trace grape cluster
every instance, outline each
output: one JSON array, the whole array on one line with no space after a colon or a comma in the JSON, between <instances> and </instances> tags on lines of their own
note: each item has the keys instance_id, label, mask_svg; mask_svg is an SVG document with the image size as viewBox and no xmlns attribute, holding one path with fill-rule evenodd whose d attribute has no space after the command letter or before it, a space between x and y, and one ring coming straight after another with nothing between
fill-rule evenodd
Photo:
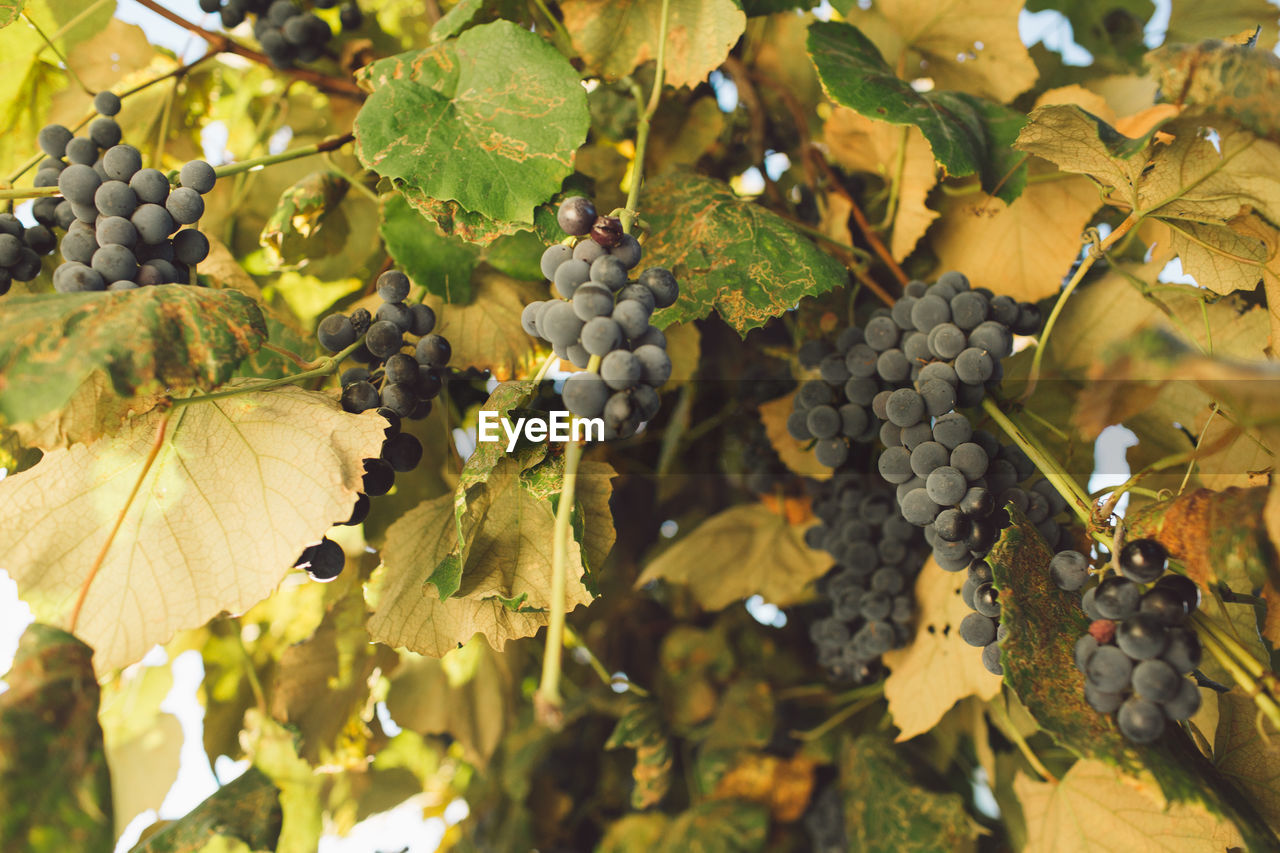
<instances>
[{"instance_id":1,"label":"grape cluster","mask_svg":"<svg viewBox=\"0 0 1280 853\"><path fill-rule=\"evenodd\" d=\"M351 356L368 366L348 368L341 375L343 409L354 414L374 409L389 422L379 458L365 460L362 487L351 517L340 524L359 525L368 517L371 497L385 496L394 485L396 474L412 471L422 459L423 447L416 437L401 430L402 419L421 420L429 415L433 400L443 388L446 367L451 357L451 345L443 336L432 333L437 318L429 305L405 303L411 288L409 278L398 270L387 270L377 280L377 291L383 302L373 315L361 307L348 314L332 313L321 320L316 333L321 346L336 353L364 340ZM326 538L307 549L294 565L307 569L314 579L325 581L336 578L344 566L341 548ZM405 335L417 336L416 344L406 341ZM412 344L413 354L402 351Z\"/></svg>"},{"instance_id":2,"label":"grape cluster","mask_svg":"<svg viewBox=\"0 0 1280 853\"><path fill-rule=\"evenodd\" d=\"M1 213L0 218L0 295L6 294L14 281L27 282L37 277L41 270L41 256L50 254L56 246L56 239L51 229L43 223L30 227L24 227L23 223L10 213ZM42 199L39 201L57 201L54 199Z\"/></svg>"},{"instance_id":3,"label":"grape cluster","mask_svg":"<svg viewBox=\"0 0 1280 853\"><path fill-rule=\"evenodd\" d=\"M1126 543L1119 553L1119 572L1094 583L1087 557L1073 549L1057 553L1048 565L1051 578L1061 588L1073 592L1085 589L1080 605L1092 623L1075 645L1075 664L1085 677L1084 697L1090 706L1103 715L1115 713L1120 732L1132 742L1144 744L1159 739L1169 721L1185 721L1197 712L1201 701L1197 684L1186 676L1198 667L1202 653L1197 635L1185 622L1201 603L1197 584L1183 575L1166 573L1168 552L1156 540L1142 539Z\"/></svg>"},{"instance_id":4,"label":"grape cluster","mask_svg":"<svg viewBox=\"0 0 1280 853\"><path fill-rule=\"evenodd\" d=\"M803 819L804 826L810 839L812 853L846 853L849 849L844 813L844 804L839 785L834 780L822 787L820 791L814 795Z\"/></svg>"},{"instance_id":5,"label":"grape cluster","mask_svg":"<svg viewBox=\"0 0 1280 853\"><path fill-rule=\"evenodd\" d=\"M87 136L76 137L64 125L48 125L39 132L38 142L47 157L40 165L35 181L36 187L57 186L63 199L39 199L32 208L38 222L51 223L67 230L59 246L63 261L53 273L54 288L60 292L124 290L141 286L188 282L191 268L208 257L209 241L194 225L205 212L203 196L212 190L217 179L213 167L203 161L189 161L179 172L179 187L173 188L164 172L143 166L141 153L135 147L121 143L121 128L112 117L120 110L120 99L108 91L95 96L95 108L103 115L90 124Z\"/></svg>"},{"instance_id":6,"label":"grape cluster","mask_svg":"<svg viewBox=\"0 0 1280 853\"><path fill-rule=\"evenodd\" d=\"M1041 322L1037 306L971 286L963 273L945 272L934 285L913 281L893 308L877 310L864 327L845 328L833 347L822 341L808 341L800 350L801 365L818 370L820 377L800 386L787 427L796 440L816 440L815 453L820 463L838 469L848 461L853 444L878 440L885 446L875 465L884 480L896 487L897 504L906 522L921 528L939 566L948 571L970 570L962 595L974 612L961 622L960 634L967 643L982 646L986 668L999 674L999 604L984 557L1009 522L1006 507L1011 503L1023 512L1052 546L1066 535L1055 518L1067 505L1046 482L1038 481L1034 464L1016 447L1003 447L992 433L975 428L961 409L978 405L1003 376L1002 360L1011 354L1014 334L1032 334Z\"/></svg>"},{"instance_id":7,"label":"grape cluster","mask_svg":"<svg viewBox=\"0 0 1280 853\"><path fill-rule=\"evenodd\" d=\"M561 228L575 240L549 246L541 257L542 272L553 282L558 298L527 305L520 320L526 332L551 343L557 356L584 370L567 377L562 394L567 410L583 418L604 417L606 440L632 435L641 423L655 416L661 404L656 390L670 378L671 366L663 333L649 322L654 311L675 304L679 291L675 276L662 267L647 268L632 282L627 274L641 262L642 250L636 238L624 232L617 217L599 216L593 203L584 197L571 197L561 204L557 217ZM599 359L599 372L586 370L595 356Z\"/></svg>"},{"instance_id":8,"label":"grape cluster","mask_svg":"<svg viewBox=\"0 0 1280 853\"><path fill-rule=\"evenodd\" d=\"M291 68L296 63L310 63L320 59L333 34L329 25L317 15L306 10L293 0L200 0L200 8L207 13L220 15L222 25L229 30L242 24L250 14L255 17L253 28L255 37L272 64L279 68ZM355 0L347 0L340 8L340 22L344 30L356 29L363 23L363 14ZM328 9L338 5L338 0L312 0L315 8Z\"/></svg>"},{"instance_id":9,"label":"grape cluster","mask_svg":"<svg viewBox=\"0 0 1280 853\"><path fill-rule=\"evenodd\" d=\"M836 565L818 584L819 593L831 604L831 615L810 625L810 636L818 650L819 661L835 679L862 682L878 675L878 660L882 653L911 641L914 614L913 584L928 549L921 531L902 517L891 490L876 478L843 469L827 481L813 485L813 511L821 522L805 531L806 545L826 551L836 559Z\"/></svg>"}]
</instances>

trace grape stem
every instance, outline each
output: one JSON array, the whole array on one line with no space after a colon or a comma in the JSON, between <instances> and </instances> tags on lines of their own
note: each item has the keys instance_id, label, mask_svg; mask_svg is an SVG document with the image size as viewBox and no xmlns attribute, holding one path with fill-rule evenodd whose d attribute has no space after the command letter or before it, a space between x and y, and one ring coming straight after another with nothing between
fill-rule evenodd
<instances>
[{"instance_id":1,"label":"grape stem","mask_svg":"<svg viewBox=\"0 0 1280 853\"><path fill-rule=\"evenodd\" d=\"M48 187L15 189L0 189L0 200L23 199L27 199L56 196L61 194L57 186Z\"/></svg>"},{"instance_id":2,"label":"grape stem","mask_svg":"<svg viewBox=\"0 0 1280 853\"><path fill-rule=\"evenodd\" d=\"M237 43L225 34L210 31L186 20L153 0L136 0L140 5L204 40L217 52L237 55L254 62L274 68L267 56ZM294 78L308 83L330 94L358 101L364 100L365 93L351 80L336 77L307 69L275 69Z\"/></svg>"},{"instance_id":3,"label":"grape stem","mask_svg":"<svg viewBox=\"0 0 1280 853\"><path fill-rule=\"evenodd\" d=\"M1043 357L1052 331L1061 313L1066 302L1097 260L1104 256L1107 251L1126 235L1140 222L1140 215L1131 212L1106 238L1094 244L1081 261L1061 292L1051 311L1043 330L1038 339L1029 372L1027 385L1019 400L1025 401L1034 393L1039 379Z\"/></svg>"},{"instance_id":4,"label":"grape stem","mask_svg":"<svg viewBox=\"0 0 1280 853\"><path fill-rule=\"evenodd\" d=\"M66 72L85 93L91 96L95 93L87 86L63 53L54 43L51 39L24 10L21 15L28 25L32 27L43 41L46 47L51 50L61 63Z\"/></svg>"},{"instance_id":5,"label":"grape stem","mask_svg":"<svg viewBox=\"0 0 1280 853\"><path fill-rule=\"evenodd\" d=\"M625 209L619 217L625 233L630 234L638 217L639 194L644 178L645 160L652 119L658 108L664 83L666 43L669 20L669 10L670 0L661 0L660 21L655 74L651 91L646 104L638 84L633 82L631 88L639 110L635 152Z\"/></svg>"},{"instance_id":6,"label":"grape stem","mask_svg":"<svg viewBox=\"0 0 1280 853\"><path fill-rule=\"evenodd\" d=\"M540 684L535 699L538 716L545 725L558 728L562 719L561 710L562 700L559 689L565 632L568 550L572 535L571 520L574 507L576 480L583 449L577 441L571 441L566 445L563 481L553 529L552 579L549 616ZM598 373L601 358L592 354L586 370Z\"/></svg>"},{"instance_id":7,"label":"grape stem","mask_svg":"<svg viewBox=\"0 0 1280 853\"><path fill-rule=\"evenodd\" d=\"M328 376L336 373L342 362L357 350L363 343L363 337L347 348L331 356L319 359L312 368L301 373L275 379L252 383L221 391L188 397L171 398L171 405L176 408L195 403L207 402L304 382L312 378Z\"/></svg>"},{"instance_id":8,"label":"grape stem","mask_svg":"<svg viewBox=\"0 0 1280 853\"><path fill-rule=\"evenodd\" d=\"M109 550L158 455L163 445L171 413L165 413L160 419L154 440L131 491L117 515L115 522L93 562L79 592L70 614L67 632L75 634L79 618L90 588L101 569Z\"/></svg>"},{"instance_id":9,"label":"grape stem","mask_svg":"<svg viewBox=\"0 0 1280 853\"><path fill-rule=\"evenodd\" d=\"M816 164L824 171L833 190L850 205L852 217L872 250L882 261L901 286L905 286L910 280L873 228L858 203L843 185L821 150L811 143L806 152L810 160Z\"/></svg>"},{"instance_id":10,"label":"grape stem","mask_svg":"<svg viewBox=\"0 0 1280 853\"><path fill-rule=\"evenodd\" d=\"M314 144L286 150L277 154L267 155L221 166L215 168L215 175L220 178L258 170L269 166L335 150L354 140L354 134L350 133L328 138Z\"/></svg>"}]
</instances>

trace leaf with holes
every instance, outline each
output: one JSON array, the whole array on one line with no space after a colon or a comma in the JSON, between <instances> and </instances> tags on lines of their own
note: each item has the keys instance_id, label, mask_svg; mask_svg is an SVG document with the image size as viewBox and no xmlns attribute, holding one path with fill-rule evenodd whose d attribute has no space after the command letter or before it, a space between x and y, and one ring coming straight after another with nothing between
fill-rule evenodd
<instances>
[{"instance_id":1,"label":"leaf with holes","mask_svg":"<svg viewBox=\"0 0 1280 853\"><path fill-rule=\"evenodd\" d=\"M678 170L646 183L641 206L650 229L644 264L672 269L682 289L677 304L655 313L653 324L661 328L675 322L704 318L713 310L742 335L795 305L804 296L824 293L846 283L848 276L841 264L818 248L780 217L757 204L742 200L724 182Z\"/></svg>"},{"instance_id":2,"label":"leaf with holes","mask_svg":"<svg viewBox=\"0 0 1280 853\"><path fill-rule=\"evenodd\" d=\"M1025 167L1010 147L1025 119L1017 112L964 92L938 91L918 93L906 82L895 75L871 40L855 27L843 23L821 22L811 25L808 46L824 90L833 101L873 120L918 127L930 144L934 157L952 178L979 174L983 188L1009 203L1017 197L1025 183Z\"/></svg>"},{"instance_id":3,"label":"leaf with holes","mask_svg":"<svg viewBox=\"0 0 1280 853\"><path fill-rule=\"evenodd\" d=\"M882 659L890 671L885 683L885 695L893 722L899 729L898 740L907 740L932 728L956 702L969 696L990 699L999 693L1002 679L986 670L981 661L980 650L966 644L959 636L959 624L970 611L959 593L966 576L964 572L946 573L930 558L916 580L917 613L915 635L910 645L886 653Z\"/></svg>"},{"instance_id":4,"label":"leaf with holes","mask_svg":"<svg viewBox=\"0 0 1280 853\"><path fill-rule=\"evenodd\" d=\"M46 449L74 441L90 441L114 427L126 407L119 399L216 386L228 380L241 360L258 349L267 337L266 323L258 303L235 291L166 285L115 292L8 296L0 304L0 423L28 435L39 430L41 419L75 418L58 443L41 443ZM74 400L77 411L65 411Z\"/></svg>"},{"instance_id":5,"label":"leaf with holes","mask_svg":"<svg viewBox=\"0 0 1280 853\"><path fill-rule=\"evenodd\" d=\"M465 31L460 37L424 50L379 60L360 70L359 83L370 92L356 119L357 153L365 166L439 201L455 201L467 210L498 221L532 223L534 207L550 198L573 169L574 150L585 140L588 123L585 93L572 66L543 38L508 21L498 21Z\"/></svg>"},{"instance_id":6,"label":"leaf with holes","mask_svg":"<svg viewBox=\"0 0 1280 853\"><path fill-rule=\"evenodd\" d=\"M17 532L0 542L0 562L15 579L20 595L42 620L66 622L86 587L75 633L96 646L95 665L101 674L130 664L180 629L198 627L222 611L239 613L270 594L306 546L319 540L334 521L348 518L361 485L363 459L378 456L386 424L379 415L348 415L326 394L287 387L188 405L168 413L158 410L134 419L112 439L50 452L32 469L0 480L0 528Z\"/></svg>"}]
</instances>

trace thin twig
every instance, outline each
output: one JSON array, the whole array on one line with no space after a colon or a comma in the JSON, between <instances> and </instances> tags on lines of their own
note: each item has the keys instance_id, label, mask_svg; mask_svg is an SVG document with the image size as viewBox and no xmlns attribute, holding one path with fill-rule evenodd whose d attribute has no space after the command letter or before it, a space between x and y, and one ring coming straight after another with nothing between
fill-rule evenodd
<instances>
[{"instance_id":1,"label":"thin twig","mask_svg":"<svg viewBox=\"0 0 1280 853\"><path fill-rule=\"evenodd\" d=\"M234 54L259 64L274 67L266 55L239 44L224 34L207 30L181 17L152 0L136 0L139 4L203 39L219 52ZM365 99L365 92L352 81L307 69L278 69L282 73L306 82L328 93L360 101Z\"/></svg>"},{"instance_id":2,"label":"thin twig","mask_svg":"<svg viewBox=\"0 0 1280 853\"><path fill-rule=\"evenodd\" d=\"M900 285L905 286L909 282L909 278L902 269L870 224L858 203L843 185L835 171L827 161L825 155L816 146L810 145L806 153L826 174L833 190L850 205L853 218L867 243L891 272Z\"/></svg>"}]
</instances>

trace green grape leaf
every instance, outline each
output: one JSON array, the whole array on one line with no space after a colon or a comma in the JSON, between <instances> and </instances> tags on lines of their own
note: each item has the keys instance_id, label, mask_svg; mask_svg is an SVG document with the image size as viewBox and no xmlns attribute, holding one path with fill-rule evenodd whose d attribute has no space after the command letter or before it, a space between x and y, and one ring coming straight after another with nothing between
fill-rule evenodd
<instances>
[{"instance_id":1,"label":"green grape leaf","mask_svg":"<svg viewBox=\"0 0 1280 853\"><path fill-rule=\"evenodd\" d=\"M761 206L739 198L728 185L715 179L677 170L645 184L641 206L651 233L645 245L644 266L665 266L673 271L680 285L680 297L673 306L657 311L652 322L659 327L705 317L714 310L741 335L793 307L802 297L822 294L846 283L848 275L841 263L822 251L780 217Z\"/></svg>"},{"instance_id":2,"label":"green grape leaf","mask_svg":"<svg viewBox=\"0 0 1280 853\"><path fill-rule=\"evenodd\" d=\"M1160 740L1150 745L1131 744L1120 733L1112 718L1095 712L1083 699L1084 679L1074 664L1074 646L1089 624L1079 605L1079 594L1062 591L1050 579L1048 565L1053 553L1017 508L1009 506L1012 522L989 554L995 586L1000 591L1001 623L1008 626L1008 633L1000 648L1005 680L1045 732L1081 758L1094 759L1129 774L1151 773L1169 802L1202 804L1209 812L1234 823L1244 835L1250 849L1272 847L1277 841L1252 807L1241 798L1180 729L1170 726Z\"/></svg>"},{"instance_id":3,"label":"green grape leaf","mask_svg":"<svg viewBox=\"0 0 1280 853\"><path fill-rule=\"evenodd\" d=\"M858 29L845 23L819 22L810 26L808 48L825 92L831 100L874 120L918 127L930 144L935 160L954 178L978 173L983 189L1010 204L1025 186L1026 170L1018 155L1009 149L1025 119L1019 112L963 92L939 91L919 93L892 72L873 42Z\"/></svg>"},{"instance_id":4,"label":"green grape leaf","mask_svg":"<svg viewBox=\"0 0 1280 853\"><path fill-rule=\"evenodd\" d=\"M531 227L528 223L498 220L463 208L457 201L436 199L403 181L395 181L397 188L412 207L424 216L434 221L442 233L448 236L456 236L468 242L486 246L503 237L514 235ZM557 223L555 215L556 207L550 204L540 204L534 209L532 229L544 243L558 242L564 236Z\"/></svg>"},{"instance_id":5,"label":"green grape leaf","mask_svg":"<svg viewBox=\"0 0 1280 853\"><path fill-rule=\"evenodd\" d=\"M658 706L651 700L632 697L604 747L608 750L627 748L635 750L635 761L632 771L634 786L631 793L631 803L634 809L642 810L658 805L666 795L671 785L673 762L672 741L665 729Z\"/></svg>"},{"instance_id":6,"label":"green grape leaf","mask_svg":"<svg viewBox=\"0 0 1280 853\"><path fill-rule=\"evenodd\" d=\"M0 28L6 27L16 21L23 10L25 4L25 0L0 0Z\"/></svg>"},{"instance_id":7,"label":"green grape leaf","mask_svg":"<svg viewBox=\"0 0 1280 853\"><path fill-rule=\"evenodd\" d=\"M251 767L233 781L224 785L190 812L151 835L132 849L129 853L199 853L217 838L238 840L253 850L275 850L280 837L283 818L280 800L280 791L264 773L255 767Z\"/></svg>"},{"instance_id":8,"label":"green grape leaf","mask_svg":"<svg viewBox=\"0 0 1280 853\"><path fill-rule=\"evenodd\" d=\"M46 448L95 438L113 426L109 416L96 417L96 402L118 415L123 407L111 400L215 386L228 380L242 359L257 350L267 337L267 325L258 303L235 291L165 285L118 292L10 296L0 301L0 424L31 434L42 429L38 421L68 419L54 431L58 436L24 442Z\"/></svg>"},{"instance_id":9,"label":"green grape leaf","mask_svg":"<svg viewBox=\"0 0 1280 853\"><path fill-rule=\"evenodd\" d=\"M589 121L585 93L572 66L541 37L508 21L498 21L468 30L457 38L424 50L377 61L361 70L358 81L371 93L356 118L357 151L362 163L385 177L396 179L433 199L456 202L465 209L495 220L533 224L534 207L550 198L572 172L574 152L585 139Z\"/></svg>"},{"instance_id":10,"label":"green grape leaf","mask_svg":"<svg viewBox=\"0 0 1280 853\"><path fill-rule=\"evenodd\" d=\"M396 193L383 198L380 232L384 242L397 267L414 282L447 303L467 303L472 295L471 279L477 262L479 249L457 237L444 236L432 222L410 206L402 193Z\"/></svg>"},{"instance_id":11,"label":"green grape leaf","mask_svg":"<svg viewBox=\"0 0 1280 853\"><path fill-rule=\"evenodd\" d=\"M95 664L101 674L128 665L181 629L198 627L222 611L240 613L272 592L307 545L317 542L335 521L348 518L362 484L363 459L379 456L386 423L374 413L348 415L329 394L284 387L191 404L169 412L155 410L133 419L114 437L50 452L32 469L0 480L0 528L13 532L0 540L0 562L16 580L19 593L41 620L67 620L87 583L76 634L96 646ZM113 536L117 522L125 535Z\"/></svg>"},{"instance_id":12,"label":"green grape leaf","mask_svg":"<svg viewBox=\"0 0 1280 853\"><path fill-rule=\"evenodd\" d=\"M315 171L289 187L281 194L275 210L262 228L259 240L271 269L300 268L312 260L340 249L348 239L347 221L340 205L349 188L348 182L341 176L329 171Z\"/></svg>"},{"instance_id":13,"label":"green grape leaf","mask_svg":"<svg viewBox=\"0 0 1280 853\"><path fill-rule=\"evenodd\" d=\"M521 4L512 0L458 0L432 27L430 33L430 43L435 44L458 35L465 30L500 18L522 22L528 17L528 10Z\"/></svg>"},{"instance_id":14,"label":"green grape leaf","mask_svg":"<svg viewBox=\"0 0 1280 853\"><path fill-rule=\"evenodd\" d=\"M21 636L12 668L5 678L9 689L0 695L0 849L16 851L110 850L114 841L110 776L98 719L99 689L92 665L93 650L64 630L35 622Z\"/></svg>"},{"instance_id":15,"label":"green grape leaf","mask_svg":"<svg viewBox=\"0 0 1280 853\"><path fill-rule=\"evenodd\" d=\"M667 84L676 87L692 87L702 83L710 72L720 66L745 29L746 16L733 0L571 0L561 4L565 27L569 32L574 48L590 70L609 80L624 78L643 63L656 59L663 9L668 10L667 42L664 60Z\"/></svg>"},{"instance_id":16,"label":"green grape leaf","mask_svg":"<svg viewBox=\"0 0 1280 853\"><path fill-rule=\"evenodd\" d=\"M962 797L955 793L936 793L914 782L913 768L890 743L874 735L864 735L843 745L839 763L841 770L840 787L844 800L845 827L851 849L889 853L905 850L973 850L981 828L967 815Z\"/></svg>"},{"instance_id":17,"label":"green grape leaf","mask_svg":"<svg viewBox=\"0 0 1280 853\"><path fill-rule=\"evenodd\" d=\"M768 807L733 799L705 801L675 816L666 829L661 843L656 849L656 853L685 853L689 851L723 851L735 853L752 853L764 850L770 824Z\"/></svg>"}]
</instances>

